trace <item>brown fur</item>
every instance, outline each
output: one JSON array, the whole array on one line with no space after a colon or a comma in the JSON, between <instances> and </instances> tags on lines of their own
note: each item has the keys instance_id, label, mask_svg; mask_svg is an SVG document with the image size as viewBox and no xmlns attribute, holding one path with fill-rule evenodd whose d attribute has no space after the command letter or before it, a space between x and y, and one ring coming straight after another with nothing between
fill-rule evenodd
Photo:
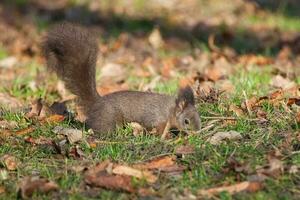
<instances>
[{"instance_id":1,"label":"brown fur","mask_svg":"<svg viewBox=\"0 0 300 200\"><path fill-rule=\"evenodd\" d=\"M136 122L148 129L156 128L163 131L161 124L170 124L170 126L183 130L189 129L196 130L200 130L200 119L194 104L194 99L193 92L189 86L180 90L177 98L169 95L146 92L130 91L124 91L112 93L101 97L96 91L95 70L95 64L97 59L98 49L96 39L85 29L79 26L63 23L52 28L44 39L42 48L47 61L48 68L56 72L59 78L65 82L66 88L79 97L79 104L83 109L87 118L87 125L97 132L109 132L114 131L117 125L121 126L125 123L130 122Z\"/></svg>"}]
</instances>

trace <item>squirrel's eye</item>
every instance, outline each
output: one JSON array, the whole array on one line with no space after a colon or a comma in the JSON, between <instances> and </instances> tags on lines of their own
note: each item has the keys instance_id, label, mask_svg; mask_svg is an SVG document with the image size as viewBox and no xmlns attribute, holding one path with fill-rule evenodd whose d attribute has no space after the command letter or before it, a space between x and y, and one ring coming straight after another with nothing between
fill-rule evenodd
<instances>
[{"instance_id":1,"label":"squirrel's eye","mask_svg":"<svg viewBox=\"0 0 300 200\"><path fill-rule=\"evenodd\" d=\"M190 120L188 119L184 119L184 123L187 125L191 124L190 123Z\"/></svg>"}]
</instances>

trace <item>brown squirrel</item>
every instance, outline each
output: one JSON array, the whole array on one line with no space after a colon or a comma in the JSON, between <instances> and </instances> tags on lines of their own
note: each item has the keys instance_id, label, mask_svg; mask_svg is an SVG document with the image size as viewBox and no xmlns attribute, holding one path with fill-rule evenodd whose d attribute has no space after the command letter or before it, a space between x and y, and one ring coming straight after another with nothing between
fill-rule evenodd
<instances>
[{"instance_id":1,"label":"brown squirrel","mask_svg":"<svg viewBox=\"0 0 300 200\"><path fill-rule=\"evenodd\" d=\"M177 97L168 95L148 92L130 91L125 91L115 92L101 97L96 90L95 69L98 51L97 39L86 29L78 25L66 23L62 23L49 30L42 43L42 51L46 59L48 68L56 73L60 79L64 81L66 88L78 97L78 105L83 108L83 111L86 117L86 124L96 132L104 133L114 131L116 127L125 123L136 122L140 124L145 128L149 130L156 128L158 134L162 134L167 128L175 128L179 130L200 130L200 118L195 106L194 94L191 88L187 87L180 89Z\"/></svg>"}]
</instances>

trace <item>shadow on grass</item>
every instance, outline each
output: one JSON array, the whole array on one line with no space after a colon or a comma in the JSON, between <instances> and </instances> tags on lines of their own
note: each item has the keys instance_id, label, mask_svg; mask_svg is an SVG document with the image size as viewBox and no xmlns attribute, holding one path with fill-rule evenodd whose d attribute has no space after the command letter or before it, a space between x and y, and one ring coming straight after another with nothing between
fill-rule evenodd
<instances>
[{"instance_id":1,"label":"shadow on grass","mask_svg":"<svg viewBox=\"0 0 300 200\"><path fill-rule=\"evenodd\" d=\"M23 17L34 15L34 19L37 19L39 25L45 28L50 24L56 23L62 21L67 21L74 22L96 27L101 28L104 32L103 37L107 38L118 37L120 33L125 32L129 33L134 36L146 36L152 31L154 27L159 26L164 38L168 39L175 38L183 42L188 42L191 46L195 46L201 43L209 47L208 40L209 36L214 35L216 44L220 47L229 47L235 50L239 54L245 53L266 54L270 56L275 56L283 45L287 45L293 47L290 49L294 50L293 46L295 38L289 39L285 41L281 39L281 32L268 29L256 31L248 29L240 29L236 27L231 27L224 25L215 26L209 25L204 21L200 21L195 25L190 27L178 24L172 26L164 17L145 18L141 17L137 18L130 17L126 15L120 15L113 12L109 14L104 14L99 12L91 11L87 6L81 5L76 5L61 7L52 7L48 4L44 5L32 0L21 0L9 1L7 0L0 3L4 10L8 11L11 15L8 19L7 15L1 17L8 23L11 23L11 19L15 13ZM300 49L296 49L295 53L299 53ZM18 22L19 25L23 23Z\"/></svg>"}]
</instances>

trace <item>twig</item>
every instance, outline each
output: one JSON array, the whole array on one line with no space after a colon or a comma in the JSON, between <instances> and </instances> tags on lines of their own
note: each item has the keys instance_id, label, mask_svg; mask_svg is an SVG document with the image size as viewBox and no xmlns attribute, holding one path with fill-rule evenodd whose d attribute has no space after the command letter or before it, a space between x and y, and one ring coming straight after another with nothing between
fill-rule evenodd
<instances>
[{"instance_id":1,"label":"twig","mask_svg":"<svg viewBox=\"0 0 300 200\"><path fill-rule=\"evenodd\" d=\"M249 103L245 90L243 90L243 94L245 98L245 104L249 115L251 116L252 114L252 112L250 108L249 107L248 101Z\"/></svg>"},{"instance_id":2,"label":"twig","mask_svg":"<svg viewBox=\"0 0 300 200\"><path fill-rule=\"evenodd\" d=\"M170 122L168 121L165 126L163 133L161 137L162 140L165 140L170 128Z\"/></svg>"},{"instance_id":3,"label":"twig","mask_svg":"<svg viewBox=\"0 0 300 200\"><path fill-rule=\"evenodd\" d=\"M243 119L249 121L259 121L263 119L257 118L251 118L253 119L249 118L243 118L231 117L215 116L199 116L203 119L212 119L227 120L234 120Z\"/></svg>"}]
</instances>

